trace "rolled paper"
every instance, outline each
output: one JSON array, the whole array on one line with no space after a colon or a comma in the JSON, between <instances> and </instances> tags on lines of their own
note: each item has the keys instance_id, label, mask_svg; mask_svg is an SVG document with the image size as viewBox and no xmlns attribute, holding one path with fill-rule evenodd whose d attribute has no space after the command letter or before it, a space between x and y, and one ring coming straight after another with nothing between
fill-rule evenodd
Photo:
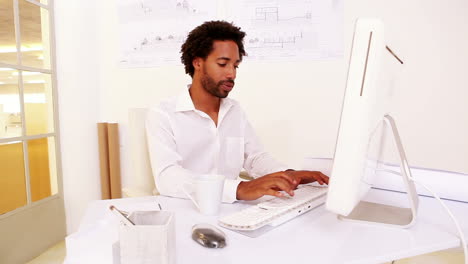
<instances>
[{"instance_id":1,"label":"rolled paper","mask_svg":"<svg viewBox=\"0 0 468 264\"><path fill-rule=\"evenodd\" d=\"M107 123L97 123L98 131L98 136L99 154L100 170L101 192L101 199L111 199L110 180L109 164L108 134Z\"/></svg>"},{"instance_id":2,"label":"rolled paper","mask_svg":"<svg viewBox=\"0 0 468 264\"><path fill-rule=\"evenodd\" d=\"M120 149L119 138L118 123L107 123L108 137L108 143L109 163L110 185L111 199L122 198L121 182L120 159Z\"/></svg>"}]
</instances>

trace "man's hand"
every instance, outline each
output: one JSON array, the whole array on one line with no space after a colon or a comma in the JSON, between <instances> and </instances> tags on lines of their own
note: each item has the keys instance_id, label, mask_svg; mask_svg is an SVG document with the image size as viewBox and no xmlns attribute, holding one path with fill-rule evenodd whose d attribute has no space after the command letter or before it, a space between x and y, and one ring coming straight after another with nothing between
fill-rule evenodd
<instances>
[{"instance_id":1,"label":"man's hand","mask_svg":"<svg viewBox=\"0 0 468 264\"><path fill-rule=\"evenodd\" d=\"M299 184L305 184L317 181L320 185L327 184L328 184L329 180L329 177L319 171L299 171L289 170L285 172L294 181L298 183L294 186L295 190Z\"/></svg>"},{"instance_id":2,"label":"man's hand","mask_svg":"<svg viewBox=\"0 0 468 264\"><path fill-rule=\"evenodd\" d=\"M288 176L289 172L275 172L250 181L245 181L240 183L237 188L237 196L236 194L238 200L254 200L259 198L265 195L270 195L280 197L284 195L284 194L280 192L281 190L286 192L292 196L294 195L293 191L299 183L295 178L289 175Z\"/></svg>"}]
</instances>

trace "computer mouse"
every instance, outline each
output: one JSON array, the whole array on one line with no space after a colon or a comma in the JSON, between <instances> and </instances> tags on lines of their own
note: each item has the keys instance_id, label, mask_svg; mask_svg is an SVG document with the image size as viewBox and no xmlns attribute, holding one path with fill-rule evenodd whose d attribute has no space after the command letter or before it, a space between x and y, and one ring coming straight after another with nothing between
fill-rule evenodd
<instances>
[{"instance_id":1,"label":"computer mouse","mask_svg":"<svg viewBox=\"0 0 468 264\"><path fill-rule=\"evenodd\" d=\"M222 248L226 246L226 237L224 233L219 229L212 225L208 224L197 224L192 227L192 239L201 245L208 248Z\"/></svg>"}]
</instances>

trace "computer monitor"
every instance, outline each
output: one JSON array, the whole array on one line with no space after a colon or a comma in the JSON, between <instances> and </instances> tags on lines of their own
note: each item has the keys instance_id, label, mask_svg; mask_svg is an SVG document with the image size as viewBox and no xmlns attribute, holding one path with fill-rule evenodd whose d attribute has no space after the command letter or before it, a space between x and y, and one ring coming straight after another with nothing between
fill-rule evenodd
<instances>
[{"instance_id":1,"label":"computer monitor","mask_svg":"<svg viewBox=\"0 0 468 264\"><path fill-rule=\"evenodd\" d=\"M378 223L407 227L414 223L417 205L417 195L413 183L410 179L410 172L394 120L387 113L387 93L382 82L385 71L381 66L384 59L398 59L399 64L403 62L385 45L384 28L383 23L377 19L360 18L356 22L350 59L346 86L337 140L326 205L327 209L340 215L340 219ZM402 170L402 177L410 197L410 208L402 208L362 201L363 198L372 186L372 179L375 175L375 164L380 154L371 156L371 143L376 134L377 129L381 123L386 123L394 136L396 145L400 155L400 163Z\"/></svg>"}]
</instances>

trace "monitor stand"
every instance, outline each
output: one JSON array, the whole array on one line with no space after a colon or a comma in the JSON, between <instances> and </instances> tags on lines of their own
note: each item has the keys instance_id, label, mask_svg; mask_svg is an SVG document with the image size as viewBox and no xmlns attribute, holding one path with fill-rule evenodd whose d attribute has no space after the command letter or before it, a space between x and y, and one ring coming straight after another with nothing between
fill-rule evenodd
<instances>
[{"instance_id":1,"label":"monitor stand","mask_svg":"<svg viewBox=\"0 0 468 264\"><path fill-rule=\"evenodd\" d=\"M339 215L338 218L345 221L349 221L380 225L384 225L402 228L407 228L411 226L415 223L419 201L414 182L411 177L411 173L402 144L394 119L388 115L384 115L384 121L391 130L399 154L401 173L390 171L401 176L405 187L409 202L409 208L404 208L383 204L376 203L365 201L361 201L348 216Z\"/></svg>"}]
</instances>

